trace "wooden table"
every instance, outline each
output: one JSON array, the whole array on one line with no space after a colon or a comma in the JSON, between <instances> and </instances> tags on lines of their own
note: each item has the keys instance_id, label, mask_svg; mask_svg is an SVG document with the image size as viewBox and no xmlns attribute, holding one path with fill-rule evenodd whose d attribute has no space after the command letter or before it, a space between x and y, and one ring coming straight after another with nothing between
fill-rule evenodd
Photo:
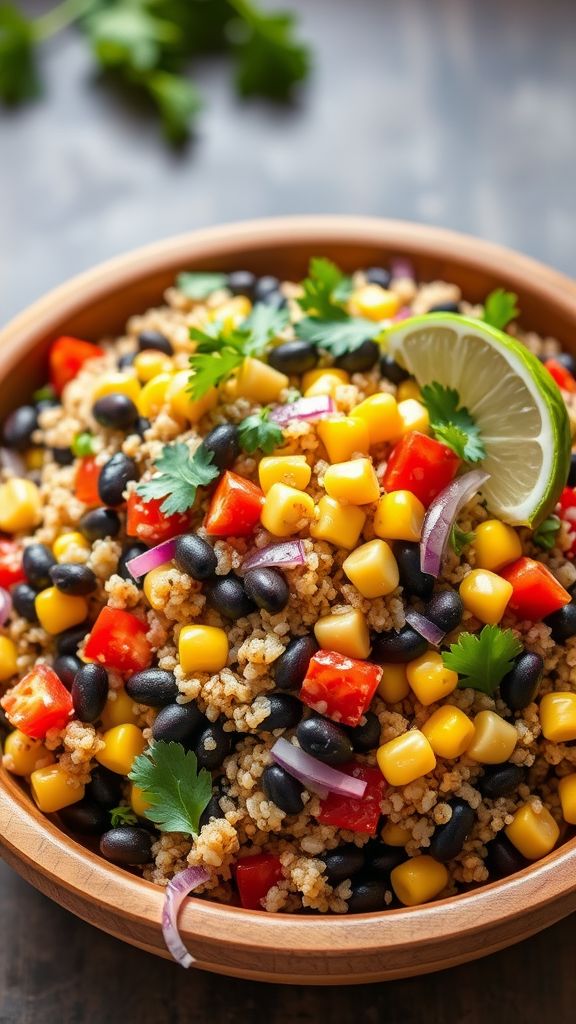
<instances>
[{"instance_id":1,"label":"wooden table","mask_svg":"<svg viewBox=\"0 0 576 1024\"><path fill-rule=\"evenodd\" d=\"M262 103L241 105L232 97L223 65L202 63L198 74L209 104L196 141L179 154L159 142L155 122L117 102L91 79L87 51L72 31L49 46L43 64L48 97L20 113L0 115L0 315L5 319L51 286L99 260L143 242L203 224L285 212L358 212L439 223L507 243L573 274L576 270L576 211L574 198L576 79L574 48L575 10L572 0L443 0L394 3L377 0L291 0L302 13L304 31L315 41L316 71L302 106L279 112ZM559 1024L573 1017L574 920L568 920L515 948L472 965L420 979L348 990L283 989L188 972L118 943L68 915L0 865L0 902L3 934L0 943L0 1024L103 1024L123 1020L128 1024L262 1021L296 1024L353 1020L361 1015L364 1024L450 1024L503 1024L515 1016L525 1024L541 1024L544 1015ZM50 0L30 0L20 6L31 11L44 9Z\"/></svg>"}]
</instances>

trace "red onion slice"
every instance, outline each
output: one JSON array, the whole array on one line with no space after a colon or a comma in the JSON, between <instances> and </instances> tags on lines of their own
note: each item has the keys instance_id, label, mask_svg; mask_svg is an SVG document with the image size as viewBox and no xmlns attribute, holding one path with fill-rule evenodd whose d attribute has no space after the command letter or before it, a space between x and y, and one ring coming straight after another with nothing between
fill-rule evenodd
<instances>
[{"instance_id":1,"label":"red onion slice","mask_svg":"<svg viewBox=\"0 0 576 1024\"><path fill-rule=\"evenodd\" d=\"M0 588L0 627L4 626L10 615L12 610L12 601L10 593L5 588Z\"/></svg>"},{"instance_id":2,"label":"red onion slice","mask_svg":"<svg viewBox=\"0 0 576 1024\"><path fill-rule=\"evenodd\" d=\"M173 957L183 968L188 968L197 961L187 950L182 940L178 926L178 916L181 905L188 895L199 886L209 880L210 876L206 869L199 867L190 867L178 873L167 885L162 913L162 928L165 944Z\"/></svg>"},{"instance_id":3,"label":"red onion slice","mask_svg":"<svg viewBox=\"0 0 576 1024\"><path fill-rule=\"evenodd\" d=\"M8 448L0 447L0 468L7 471L13 475L19 477L24 477L28 474L23 457L18 453Z\"/></svg>"},{"instance_id":4,"label":"red onion slice","mask_svg":"<svg viewBox=\"0 0 576 1024\"><path fill-rule=\"evenodd\" d=\"M409 318L413 315L411 307L405 306L400 308L393 318L393 322L400 322L405 320Z\"/></svg>"},{"instance_id":5,"label":"red onion slice","mask_svg":"<svg viewBox=\"0 0 576 1024\"><path fill-rule=\"evenodd\" d=\"M292 568L305 564L305 549L302 540L296 540L268 545L254 552L245 559L240 570L245 572L251 569L267 567Z\"/></svg>"},{"instance_id":6,"label":"red onion slice","mask_svg":"<svg viewBox=\"0 0 576 1024\"><path fill-rule=\"evenodd\" d=\"M461 509L489 478L490 474L478 469L473 470L454 480L436 497L428 509L424 520L420 545L420 557L421 571L437 578L440 573L443 559L449 539L451 529Z\"/></svg>"},{"instance_id":7,"label":"red onion slice","mask_svg":"<svg viewBox=\"0 0 576 1024\"><path fill-rule=\"evenodd\" d=\"M427 641L434 646L439 646L446 634L442 629L424 615L413 609L409 609L406 613L406 622Z\"/></svg>"},{"instance_id":8,"label":"red onion slice","mask_svg":"<svg viewBox=\"0 0 576 1024\"><path fill-rule=\"evenodd\" d=\"M170 560L174 557L176 541L178 538L174 537L159 544L145 552L128 561L125 565L135 580Z\"/></svg>"},{"instance_id":9,"label":"red onion slice","mask_svg":"<svg viewBox=\"0 0 576 1024\"><path fill-rule=\"evenodd\" d=\"M363 797L366 787L366 782L352 777L329 766L308 754L285 739L280 737L275 744L271 751L273 760L306 786L324 799L330 791L347 797L359 799Z\"/></svg>"},{"instance_id":10,"label":"red onion slice","mask_svg":"<svg viewBox=\"0 0 576 1024\"><path fill-rule=\"evenodd\" d=\"M391 260L391 276L393 280L404 279L415 280L415 275L414 268L412 262L407 258L403 257L399 257Z\"/></svg>"},{"instance_id":11,"label":"red onion slice","mask_svg":"<svg viewBox=\"0 0 576 1024\"><path fill-rule=\"evenodd\" d=\"M328 394L299 399L293 403L275 406L270 412L269 419L282 426L293 420L314 420L333 413L335 409L335 403Z\"/></svg>"}]
</instances>

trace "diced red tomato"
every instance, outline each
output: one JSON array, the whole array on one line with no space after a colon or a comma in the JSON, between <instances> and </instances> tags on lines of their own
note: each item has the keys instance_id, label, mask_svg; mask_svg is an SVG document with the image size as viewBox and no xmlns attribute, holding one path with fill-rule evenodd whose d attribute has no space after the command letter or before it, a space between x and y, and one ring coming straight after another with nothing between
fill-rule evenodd
<instances>
[{"instance_id":1,"label":"diced red tomato","mask_svg":"<svg viewBox=\"0 0 576 1024\"><path fill-rule=\"evenodd\" d=\"M209 535L225 537L232 536L247 536L253 532L260 519L261 510L264 500L264 495L260 488L253 483L232 472L226 471L214 492L204 525Z\"/></svg>"},{"instance_id":2,"label":"diced red tomato","mask_svg":"<svg viewBox=\"0 0 576 1024\"><path fill-rule=\"evenodd\" d=\"M427 507L434 499L454 478L460 465L460 460L452 449L432 438L417 431L413 431L401 439L392 451L382 479L382 483L386 491L406 490L411 492Z\"/></svg>"},{"instance_id":3,"label":"diced red tomato","mask_svg":"<svg viewBox=\"0 0 576 1024\"><path fill-rule=\"evenodd\" d=\"M8 588L17 583L22 582L25 578L22 562L22 546L11 539L5 538L0 538L0 587Z\"/></svg>"},{"instance_id":4,"label":"diced red tomato","mask_svg":"<svg viewBox=\"0 0 576 1024\"><path fill-rule=\"evenodd\" d=\"M536 622L556 611L571 601L571 596L560 584L545 565L529 557L523 557L500 571L500 575L513 586L513 592L508 607L520 619L525 619Z\"/></svg>"},{"instance_id":5,"label":"diced red tomato","mask_svg":"<svg viewBox=\"0 0 576 1024\"><path fill-rule=\"evenodd\" d=\"M95 358L104 354L104 350L98 346L77 338L69 336L61 336L52 344L49 355L50 381L59 395L67 383L76 377L83 365L87 360Z\"/></svg>"},{"instance_id":6,"label":"diced red tomato","mask_svg":"<svg viewBox=\"0 0 576 1024\"><path fill-rule=\"evenodd\" d=\"M379 769L362 764L351 762L345 765L339 765L338 770L368 783L362 799L346 797L331 792L321 803L321 808L317 818L320 823L373 836L376 832L381 813L380 806L386 786L385 780Z\"/></svg>"},{"instance_id":7,"label":"diced red tomato","mask_svg":"<svg viewBox=\"0 0 576 1024\"><path fill-rule=\"evenodd\" d=\"M237 862L235 871L236 881L240 896L241 906L246 909L257 910L263 910L261 902L268 892L283 876L280 860L277 856L264 853L249 857L240 858Z\"/></svg>"},{"instance_id":8,"label":"diced red tomato","mask_svg":"<svg viewBox=\"0 0 576 1024\"><path fill-rule=\"evenodd\" d=\"M43 739L50 728L62 728L72 714L73 706L71 695L52 668L41 663L27 673L16 686L6 693L0 702L10 723L30 738Z\"/></svg>"},{"instance_id":9,"label":"diced red tomato","mask_svg":"<svg viewBox=\"0 0 576 1024\"><path fill-rule=\"evenodd\" d=\"M126 532L131 537L136 537L146 543L158 543L176 536L187 531L191 522L191 512L179 513L168 516L160 511L164 498L145 501L134 491L128 496Z\"/></svg>"},{"instance_id":10,"label":"diced red tomato","mask_svg":"<svg viewBox=\"0 0 576 1024\"><path fill-rule=\"evenodd\" d=\"M75 483L75 494L78 500L89 506L101 505L98 489L98 483L102 467L97 464L94 456L88 456L81 459L76 472Z\"/></svg>"},{"instance_id":11,"label":"diced red tomato","mask_svg":"<svg viewBox=\"0 0 576 1024\"><path fill-rule=\"evenodd\" d=\"M576 489L569 487L565 487L562 492L557 510L560 517L567 525L570 530L575 536L571 546L567 554L572 557L576 556Z\"/></svg>"},{"instance_id":12,"label":"diced red tomato","mask_svg":"<svg viewBox=\"0 0 576 1024\"><path fill-rule=\"evenodd\" d=\"M126 610L110 608L106 606L101 611L92 629L85 648L86 658L104 665L121 673L137 672L151 666L152 654L150 644L146 637L148 625Z\"/></svg>"},{"instance_id":13,"label":"diced red tomato","mask_svg":"<svg viewBox=\"0 0 576 1024\"><path fill-rule=\"evenodd\" d=\"M347 657L333 651L321 650L312 656L299 696L302 701L315 710L336 722L351 726L357 726L369 706L382 676L382 668L374 664Z\"/></svg>"},{"instance_id":14,"label":"diced red tomato","mask_svg":"<svg viewBox=\"0 0 576 1024\"><path fill-rule=\"evenodd\" d=\"M570 371L557 360L552 358L546 360L544 365L547 370L561 389L570 392L576 391L576 380Z\"/></svg>"}]
</instances>

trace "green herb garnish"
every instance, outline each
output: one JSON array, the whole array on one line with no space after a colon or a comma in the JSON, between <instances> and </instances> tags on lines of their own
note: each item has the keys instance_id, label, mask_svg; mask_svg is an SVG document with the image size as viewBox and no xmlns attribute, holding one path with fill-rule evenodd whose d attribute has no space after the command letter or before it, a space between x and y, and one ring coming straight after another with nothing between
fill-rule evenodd
<instances>
[{"instance_id":1,"label":"green herb garnish","mask_svg":"<svg viewBox=\"0 0 576 1024\"><path fill-rule=\"evenodd\" d=\"M298 338L308 341L329 352L335 358L354 351L362 345L366 340L370 340L382 333L382 327L378 324L363 318L350 317L340 320L326 320L313 317L305 317L295 325L295 333Z\"/></svg>"},{"instance_id":2,"label":"green herb garnish","mask_svg":"<svg viewBox=\"0 0 576 1024\"><path fill-rule=\"evenodd\" d=\"M300 307L305 311L325 320L346 319L347 315L342 306L349 296L351 289L351 280L329 259L316 257L310 260L308 277L302 281L303 295L298 300Z\"/></svg>"},{"instance_id":3,"label":"green herb garnish","mask_svg":"<svg viewBox=\"0 0 576 1024\"><path fill-rule=\"evenodd\" d=\"M86 457L94 454L96 450L95 443L95 439L91 433L85 431L76 434L72 442L71 447L72 453L77 457Z\"/></svg>"},{"instance_id":4,"label":"green herb garnish","mask_svg":"<svg viewBox=\"0 0 576 1024\"><path fill-rule=\"evenodd\" d=\"M555 547L561 526L561 521L558 516L553 514L546 518L534 532L532 539L534 544L545 550L550 550Z\"/></svg>"},{"instance_id":5,"label":"green herb garnish","mask_svg":"<svg viewBox=\"0 0 576 1024\"><path fill-rule=\"evenodd\" d=\"M279 425L269 419L269 408L264 408L246 418L239 424L238 431L239 441L242 449L250 455L259 450L270 455L283 442L283 433Z\"/></svg>"},{"instance_id":6,"label":"green herb garnish","mask_svg":"<svg viewBox=\"0 0 576 1024\"><path fill-rule=\"evenodd\" d=\"M208 297L211 293L225 287L228 279L228 275L221 273L184 272L179 274L176 280L176 287L187 297L194 300L201 300Z\"/></svg>"},{"instance_id":7,"label":"green herb garnish","mask_svg":"<svg viewBox=\"0 0 576 1024\"><path fill-rule=\"evenodd\" d=\"M514 293L508 292L502 288L498 288L489 294L485 301L482 319L490 325L500 330L504 330L507 325L513 320L518 317L520 311L517 305L518 296Z\"/></svg>"},{"instance_id":8,"label":"green herb garnish","mask_svg":"<svg viewBox=\"0 0 576 1024\"><path fill-rule=\"evenodd\" d=\"M57 397L56 393L51 384L47 384L33 392L32 398L35 404L44 401L51 401L56 399Z\"/></svg>"},{"instance_id":9,"label":"green herb garnish","mask_svg":"<svg viewBox=\"0 0 576 1024\"><path fill-rule=\"evenodd\" d=\"M175 742L157 741L147 751L136 758L128 777L133 782L144 792L151 805L144 814L162 831L197 835L200 829L200 818L212 797L212 778L210 772L203 768L198 772L197 758L193 750L186 751L182 744Z\"/></svg>"},{"instance_id":10,"label":"green herb garnish","mask_svg":"<svg viewBox=\"0 0 576 1024\"><path fill-rule=\"evenodd\" d=\"M468 532L461 530L455 523L452 527L450 534L450 543L456 555L460 556L466 546L472 543L475 537L474 531Z\"/></svg>"},{"instance_id":11,"label":"green herb garnish","mask_svg":"<svg viewBox=\"0 0 576 1024\"><path fill-rule=\"evenodd\" d=\"M492 696L504 676L513 669L513 659L523 651L522 645L510 629L502 629L495 625L485 625L480 634L461 633L457 642L451 645L449 651L442 654L444 663L447 668L456 672L461 676L458 686L462 688L470 687Z\"/></svg>"},{"instance_id":12,"label":"green herb garnish","mask_svg":"<svg viewBox=\"0 0 576 1024\"><path fill-rule=\"evenodd\" d=\"M200 445L192 456L185 443L176 443L165 445L160 456L153 462L157 473L148 481L139 483L135 490L146 500L165 498L159 510L168 516L188 511L194 505L198 487L207 485L218 476L219 471L216 466L212 465L213 453Z\"/></svg>"},{"instance_id":13,"label":"green herb garnish","mask_svg":"<svg viewBox=\"0 0 576 1024\"><path fill-rule=\"evenodd\" d=\"M469 462L477 462L486 456L485 448L480 436L479 428L466 408L459 406L459 395L455 389L434 382L421 388L422 399L428 410L430 418L430 424L436 438L455 451L459 457Z\"/></svg>"},{"instance_id":14,"label":"green herb garnish","mask_svg":"<svg viewBox=\"0 0 576 1024\"><path fill-rule=\"evenodd\" d=\"M109 810L111 825L113 828L124 825L133 825L137 824L138 820L137 816L129 806L119 806Z\"/></svg>"}]
</instances>

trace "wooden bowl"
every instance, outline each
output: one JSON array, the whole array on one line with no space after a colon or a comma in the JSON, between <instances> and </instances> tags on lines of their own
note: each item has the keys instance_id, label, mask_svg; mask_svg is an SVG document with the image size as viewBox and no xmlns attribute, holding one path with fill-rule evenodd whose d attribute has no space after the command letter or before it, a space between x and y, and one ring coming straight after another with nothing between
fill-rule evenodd
<instances>
[{"instance_id":1,"label":"wooden bowl","mask_svg":"<svg viewBox=\"0 0 576 1024\"><path fill-rule=\"evenodd\" d=\"M346 269L383 263L392 255L409 256L422 279L444 278L461 286L468 299L480 300L497 285L517 292L524 326L559 338L568 349L576 350L576 288L569 280L532 260L490 244L442 230L385 220L328 216L265 220L200 231L150 246L104 264L50 293L13 321L0 335L1 414L26 398L44 379L46 350L52 338L63 332L96 339L120 331L128 317L158 303L179 269L246 269L297 279L304 274L310 255L328 255ZM203 969L223 974L266 981L314 984L350 984L409 976L447 967L496 951L555 922L576 909L576 840L572 840L537 864L505 880L427 906L378 914L319 917L268 914L228 907L202 900L189 900L181 919L184 938ZM163 890L111 864L73 840L37 810L24 787L4 771L0 777L0 843L4 859L38 889L85 920L119 938L161 956L167 956L160 928Z\"/></svg>"}]
</instances>

